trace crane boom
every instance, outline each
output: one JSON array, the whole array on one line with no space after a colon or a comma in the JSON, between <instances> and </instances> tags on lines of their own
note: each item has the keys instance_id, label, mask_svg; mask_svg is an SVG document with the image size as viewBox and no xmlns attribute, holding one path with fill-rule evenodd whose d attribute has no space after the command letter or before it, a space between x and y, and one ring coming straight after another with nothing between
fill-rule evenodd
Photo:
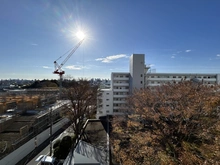
<instances>
[{"instance_id":1,"label":"crane boom","mask_svg":"<svg viewBox=\"0 0 220 165\"><path fill-rule=\"evenodd\" d=\"M65 71L62 70L63 65L64 65L73 54L78 48L82 43L84 40L83 38L72 50L60 65L57 63L57 60L58 60L63 56L59 57L56 61L54 61L55 69L56 70L52 73L57 74L60 76L60 88L59 86L60 100L61 98L62 81L62 77L64 73L65 75Z\"/></svg>"},{"instance_id":2,"label":"crane boom","mask_svg":"<svg viewBox=\"0 0 220 165\"><path fill-rule=\"evenodd\" d=\"M62 67L68 60L78 48L82 43L84 40L83 38L73 49L69 54L60 65L56 62L58 61L54 61L55 69L56 70L52 73L62 75L66 72L62 71L61 67L62 69Z\"/></svg>"}]
</instances>

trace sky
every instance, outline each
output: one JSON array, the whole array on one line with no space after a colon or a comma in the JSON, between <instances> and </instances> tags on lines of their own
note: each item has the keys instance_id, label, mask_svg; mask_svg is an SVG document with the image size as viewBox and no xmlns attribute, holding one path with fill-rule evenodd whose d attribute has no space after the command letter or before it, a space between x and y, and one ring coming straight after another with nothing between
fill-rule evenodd
<instances>
[{"instance_id":1,"label":"sky","mask_svg":"<svg viewBox=\"0 0 220 165\"><path fill-rule=\"evenodd\" d=\"M75 36L78 31L83 31L86 37L83 42L76 50L62 67L65 72L64 78L93 78L110 79L112 72L129 72L129 57L133 54L145 54L145 64L151 66L151 70L158 73L220 73L220 1L218 0L1 0L0 11L0 79L57 79L60 77L52 72L55 70L54 63L55 60L60 65L70 53L69 50L74 49L79 42L81 40Z\"/></svg>"}]
</instances>

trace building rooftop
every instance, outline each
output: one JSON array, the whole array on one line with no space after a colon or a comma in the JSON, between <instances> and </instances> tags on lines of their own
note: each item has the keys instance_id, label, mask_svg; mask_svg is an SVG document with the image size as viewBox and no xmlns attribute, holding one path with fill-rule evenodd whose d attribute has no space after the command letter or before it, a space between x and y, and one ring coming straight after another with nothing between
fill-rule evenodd
<instances>
[{"instance_id":1,"label":"building rooftop","mask_svg":"<svg viewBox=\"0 0 220 165\"><path fill-rule=\"evenodd\" d=\"M88 165L104 165L108 164L109 160L108 141L108 135L105 128L106 128L106 122L99 120L88 120L87 124L86 122L86 127L84 131L85 134L88 138L85 140L79 140L79 141L73 153L70 153L66 159L63 165L67 165L70 160L72 165L80 165L84 164Z\"/></svg>"}]
</instances>

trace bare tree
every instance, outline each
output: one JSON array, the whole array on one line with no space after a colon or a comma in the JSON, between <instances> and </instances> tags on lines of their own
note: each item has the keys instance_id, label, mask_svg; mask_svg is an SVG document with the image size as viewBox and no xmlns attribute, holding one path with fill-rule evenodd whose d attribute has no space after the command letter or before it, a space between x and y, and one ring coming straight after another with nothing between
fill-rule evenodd
<instances>
[{"instance_id":1,"label":"bare tree","mask_svg":"<svg viewBox=\"0 0 220 165\"><path fill-rule=\"evenodd\" d=\"M132 96L128 98L129 105L128 109L133 113L126 118L118 118L114 119L113 126L112 140L113 148L113 154L116 162L122 164L182 164L186 165L195 164L215 164L220 161L220 129L219 112L217 107L220 106L220 99L218 90L220 86L203 86L205 85L185 81L178 84L170 84L152 88L148 88L136 91Z\"/></svg>"},{"instance_id":2,"label":"bare tree","mask_svg":"<svg viewBox=\"0 0 220 165\"><path fill-rule=\"evenodd\" d=\"M67 115L70 120L71 120L72 124L73 131L77 138L83 133L83 126L86 120L87 119L96 117L95 116L96 110L97 98L98 86L92 86L88 80L82 79L77 80L79 81L74 80L70 82L71 86L70 87L65 89L64 92L68 100L70 100L70 103L67 108Z\"/></svg>"}]
</instances>

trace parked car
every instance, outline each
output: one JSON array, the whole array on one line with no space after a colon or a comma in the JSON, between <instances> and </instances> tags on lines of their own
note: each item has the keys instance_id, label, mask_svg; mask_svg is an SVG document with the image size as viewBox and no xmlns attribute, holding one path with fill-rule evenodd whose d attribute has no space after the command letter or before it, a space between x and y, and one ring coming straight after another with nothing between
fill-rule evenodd
<instances>
[{"instance_id":1,"label":"parked car","mask_svg":"<svg viewBox=\"0 0 220 165\"><path fill-rule=\"evenodd\" d=\"M41 162L41 165L60 165L61 163L57 160L55 159L57 158L45 155L41 155L34 161Z\"/></svg>"}]
</instances>

